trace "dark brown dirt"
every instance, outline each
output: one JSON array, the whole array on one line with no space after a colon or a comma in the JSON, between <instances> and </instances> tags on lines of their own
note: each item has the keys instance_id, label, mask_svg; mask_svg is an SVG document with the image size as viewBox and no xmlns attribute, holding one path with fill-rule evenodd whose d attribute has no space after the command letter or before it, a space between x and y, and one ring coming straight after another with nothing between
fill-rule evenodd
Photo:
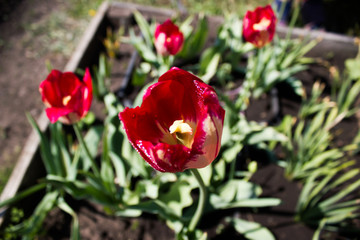
<instances>
[{"instance_id":1,"label":"dark brown dirt","mask_svg":"<svg viewBox=\"0 0 360 240\"><path fill-rule=\"evenodd\" d=\"M92 204L85 201L81 201L74 204L79 217L81 239L86 240L137 240L170 240L175 239L173 231L167 227L165 223L156 219L154 216L149 215L145 215L140 218L126 218L110 216L102 211L101 207L98 205ZM38 240L62 240L69 239L71 217L58 209L54 209L49 215L43 227L47 231L44 236L40 236Z\"/></svg>"},{"instance_id":2,"label":"dark brown dirt","mask_svg":"<svg viewBox=\"0 0 360 240\"><path fill-rule=\"evenodd\" d=\"M27 138L31 131L31 127L26 118L25 113L28 112L36 119L41 113L43 106L38 90L39 83L46 78L48 72L44 61L50 61L54 68L63 69L68 59L69 58L61 54L57 54L43 51L44 47L35 38L33 42L30 38L32 34L30 30L23 27L27 24L35 23L39 21L46 21L50 14L62 5L60 1L51 1L31 0L29 1L19 1L18 4L12 4L13 12L9 13L0 25L0 108L2 116L0 119L0 174L9 174L17 159ZM0 179L0 185L3 185L5 180L2 176Z\"/></svg>"}]
</instances>

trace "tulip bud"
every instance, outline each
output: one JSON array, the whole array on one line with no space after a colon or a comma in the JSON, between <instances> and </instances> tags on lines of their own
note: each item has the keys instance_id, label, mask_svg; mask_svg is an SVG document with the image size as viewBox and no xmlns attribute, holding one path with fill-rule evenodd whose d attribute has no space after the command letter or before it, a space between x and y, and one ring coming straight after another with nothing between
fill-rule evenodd
<instances>
[{"instance_id":1,"label":"tulip bud","mask_svg":"<svg viewBox=\"0 0 360 240\"><path fill-rule=\"evenodd\" d=\"M59 120L61 122L65 124L71 124L77 122L87 114L91 105L92 99L92 80L88 69L86 69L83 81L80 81L74 73L68 72L63 73L57 70L52 70L45 80L40 83L39 90L42 96L42 100L47 107L46 113L51 123L54 123Z\"/></svg>"},{"instance_id":2,"label":"tulip bud","mask_svg":"<svg viewBox=\"0 0 360 240\"><path fill-rule=\"evenodd\" d=\"M170 19L168 19L162 24L157 26L155 32L155 47L158 53L159 54L163 56L174 55L176 55L182 48L184 41L183 33L179 30L178 26L173 23Z\"/></svg>"},{"instance_id":3,"label":"tulip bud","mask_svg":"<svg viewBox=\"0 0 360 240\"><path fill-rule=\"evenodd\" d=\"M261 48L270 42L271 42L274 36L276 27L276 20L277 22L276 16L273 11L270 5L263 7L258 7L253 11L247 11L243 20L243 36L246 41L254 44L257 48Z\"/></svg>"}]
</instances>

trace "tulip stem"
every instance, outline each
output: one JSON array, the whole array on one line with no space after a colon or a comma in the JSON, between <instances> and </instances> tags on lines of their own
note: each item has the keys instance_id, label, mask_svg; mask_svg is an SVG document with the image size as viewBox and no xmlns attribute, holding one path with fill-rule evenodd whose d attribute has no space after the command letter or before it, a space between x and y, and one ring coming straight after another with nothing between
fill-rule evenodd
<instances>
[{"instance_id":1,"label":"tulip stem","mask_svg":"<svg viewBox=\"0 0 360 240\"><path fill-rule=\"evenodd\" d=\"M202 178L198 170L196 169L190 169L191 172L194 176L198 182L199 186L199 192L200 190L198 205L195 213L192 219L191 220L188 228L189 232L193 232L195 229L201 217L205 206L207 195L207 190Z\"/></svg>"},{"instance_id":2,"label":"tulip stem","mask_svg":"<svg viewBox=\"0 0 360 240\"><path fill-rule=\"evenodd\" d=\"M78 125L76 123L72 125L74 126L73 127L78 140L81 147L84 149L85 153L89 159L90 159L93 171L96 176L99 176L100 174L99 170L90 152L85 142Z\"/></svg>"}]
</instances>

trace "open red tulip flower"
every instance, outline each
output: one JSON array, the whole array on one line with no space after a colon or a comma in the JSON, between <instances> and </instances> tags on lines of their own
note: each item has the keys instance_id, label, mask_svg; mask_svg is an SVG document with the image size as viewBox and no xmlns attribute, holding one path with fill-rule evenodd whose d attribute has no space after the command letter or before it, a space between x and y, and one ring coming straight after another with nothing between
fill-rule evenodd
<instances>
[{"instance_id":1,"label":"open red tulip flower","mask_svg":"<svg viewBox=\"0 0 360 240\"><path fill-rule=\"evenodd\" d=\"M86 115L89 110L92 100L92 80L88 69L86 69L82 82L73 72L65 72L63 73L57 70L52 70L45 80L40 83L39 90L42 96L42 100L48 108L46 109L46 113L51 123L54 123L59 120L61 122L65 124L71 124L77 122Z\"/></svg>"},{"instance_id":2,"label":"open red tulip flower","mask_svg":"<svg viewBox=\"0 0 360 240\"><path fill-rule=\"evenodd\" d=\"M267 44L272 41L275 33L276 25L277 18L270 5L263 7L258 7L253 11L247 11L243 20L243 36L246 41L254 44L257 48L261 48Z\"/></svg>"},{"instance_id":3,"label":"open red tulip flower","mask_svg":"<svg viewBox=\"0 0 360 240\"><path fill-rule=\"evenodd\" d=\"M132 108L126 108L119 116L130 142L143 158L155 169L162 172L180 172L186 169L202 168L207 166L215 159L219 152L221 141L225 110L220 106L216 93L214 89L192 74L179 68L173 67L159 78L158 82L152 85L146 90L141 107Z\"/></svg>"},{"instance_id":4,"label":"open red tulip flower","mask_svg":"<svg viewBox=\"0 0 360 240\"><path fill-rule=\"evenodd\" d=\"M184 42L184 38L183 33L179 30L178 26L173 23L170 19L169 19L164 22L164 23L157 26L155 30L155 47L157 51L161 56L176 55L182 48Z\"/></svg>"}]
</instances>

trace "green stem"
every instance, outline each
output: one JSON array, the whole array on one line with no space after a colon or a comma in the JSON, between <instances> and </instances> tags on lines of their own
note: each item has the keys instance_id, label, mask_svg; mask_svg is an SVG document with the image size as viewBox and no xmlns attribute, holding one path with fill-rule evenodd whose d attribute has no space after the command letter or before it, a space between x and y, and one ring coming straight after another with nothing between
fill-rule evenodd
<instances>
[{"instance_id":1,"label":"green stem","mask_svg":"<svg viewBox=\"0 0 360 240\"><path fill-rule=\"evenodd\" d=\"M234 179L235 174L236 162L236 157L235 159L231 161L230 165L229 176L229 180Z\"/></svg>"},{"instance_id":2,"label":"green stem","mask_svg":"<svg viewBox=\"0 0 360 240\"><path fill-rule=\"evenodd\" d=\"M199 186L200 193L199 198L198 205L195 213L192 219L191 220L188 228L189 232L193 232L195 229L201 217L205 206L207 195L207 190L202 178L198 170L196 169L190 169L191 172L194 176L198 182Z\"/></svg>"},{"instance_id":3,"label":"green stem","mask_svg":"<svg viewBox=\"0 0 360 240\"><path fill-rule=\"evenodd\" d=\"M93 171L96 176L100 176L100 172L97 166L95 161L90 153L90 152L85 142L83 137L77 124L73 124L73 127L76 135L81 147L84 149L85 153L89 159L90 159Z\"/></svg>"}]
</instances>

